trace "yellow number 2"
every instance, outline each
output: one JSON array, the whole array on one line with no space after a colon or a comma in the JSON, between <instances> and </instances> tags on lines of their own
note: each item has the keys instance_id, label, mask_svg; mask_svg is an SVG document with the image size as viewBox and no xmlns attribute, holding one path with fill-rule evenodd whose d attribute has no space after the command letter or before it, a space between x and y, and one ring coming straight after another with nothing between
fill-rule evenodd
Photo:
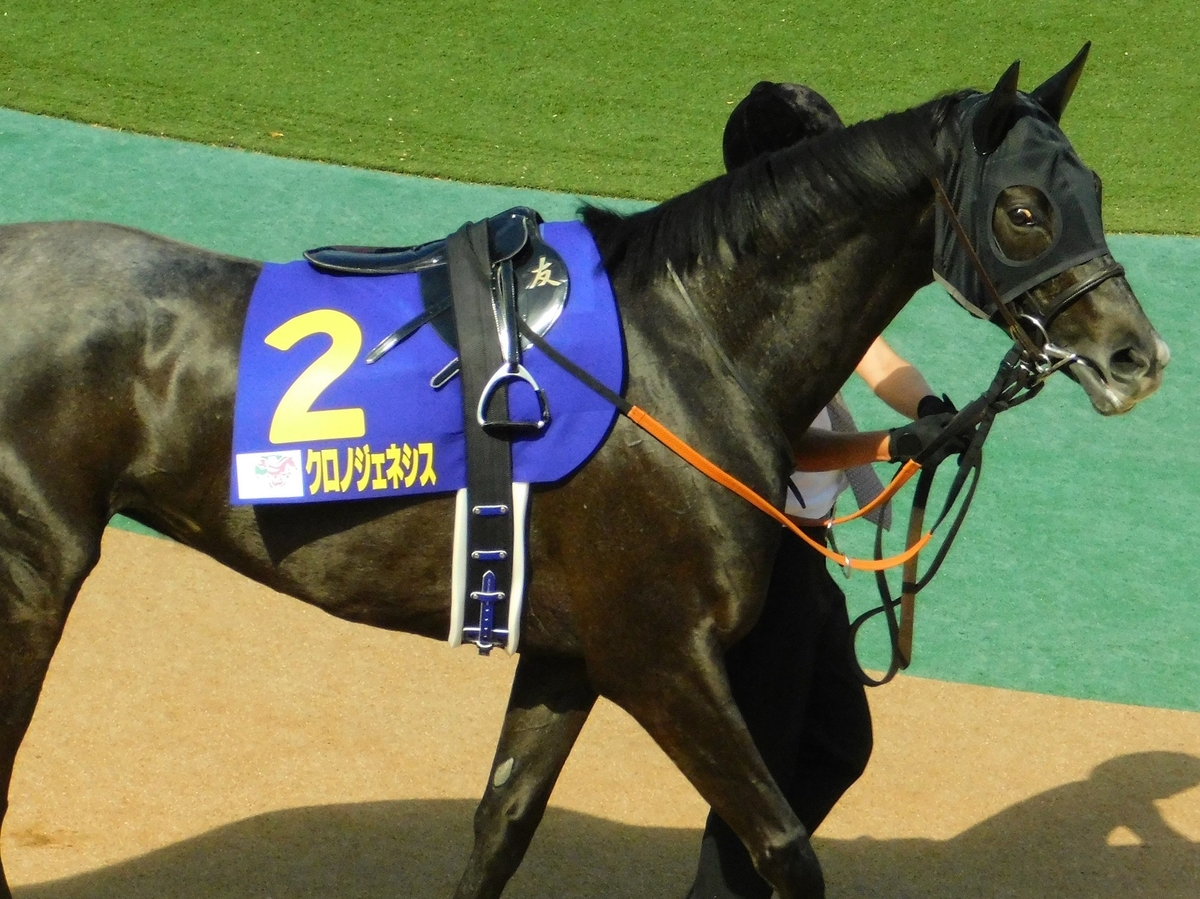
<instances>
[{"instance_id":1,"label":"yellow number 2","mask_svg":"<svg viewBox=\"0 0 1200 899\"><path fill-rule=\"evenodd\" d=\"M273 416L268 439L273 444L356 438L366 434L365 414L362 408L346 408L314 411L311 407L325 389L352 365L362 347L362 333L360 327L350 316L336 310L322 309L305 313L289 320L270 333L264 340L267 345L283 351L288 350L305 337L323 333L332 337L332 345L296 379L282 397Z\"/></svg>"}]
</instances>

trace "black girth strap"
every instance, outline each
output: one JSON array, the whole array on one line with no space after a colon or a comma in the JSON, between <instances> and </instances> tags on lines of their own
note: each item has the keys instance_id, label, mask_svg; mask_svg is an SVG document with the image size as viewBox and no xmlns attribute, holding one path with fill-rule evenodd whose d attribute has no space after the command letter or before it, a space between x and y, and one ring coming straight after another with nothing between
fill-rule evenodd
<instances>
[{"instance_id":1,"label":"black girth strap","mask_svg":"<svg viewBox=\"0 0 1200 899\"><path fill-rule=\"evenodd\" d=\"M522 345L517 325L544 334L560 317L569 292L569 276L560 254L540 237L541 217L531 208L515 207L481 222L468 224L450 237L413 247L383 248L332 246L309 250L303 255L316 270L333 275L418 275L423 311L389 335L367 354L366 363L376 362L426 324L431 324L445 343L460 353L429 381L438 390L459 374L461 361L468 486L458 496L454 556L450 643L456 646L464 637L486 654L496 645L516 651L525 578L524 537L528 511L529 483L512 483L511 440L541 432L551 421L547 397L522 362ZM510 390L529 391L539 404L536 418L510 418Z\"/></svg>"},{"instance_id":2,"label":"black girth strap","mask_svg":"<svg viewBox=\"0 0 1200 899\"><path fill-rule=\"evenodd\" d=\"M512 588L514 525L511 442L487 432L477 416L478 402L490 378L505 362L498 339L492 289L492 269L487 222L468 223L446 240L461 370L467 462L467 496L466 621L462 633L486 654L494 645L505 646L508 638L508 611ZM508 418L506 391L494 391L489 411L503 421Z\"/></svg>"}]
</instances>

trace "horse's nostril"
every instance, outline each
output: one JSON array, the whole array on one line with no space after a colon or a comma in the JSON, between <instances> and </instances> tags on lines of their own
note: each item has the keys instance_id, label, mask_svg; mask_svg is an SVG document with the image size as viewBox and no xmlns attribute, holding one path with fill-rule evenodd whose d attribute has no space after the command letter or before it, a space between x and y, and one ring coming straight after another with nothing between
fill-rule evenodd
<instances>
[{"instance_id":1,"label":"horse's nostril","mask_svg":"<svg viewBox=\"0 0 1200 899\"><path fill-rule=\"evenodd\" d=\"M1116 379L1124 381L1131 381L1144 376L1149 372L1151 364L1149 356L1136 347L1128 347L1115 353L1111 356L1109 366L1111 375Z\"/></svg>"}]
</instances>

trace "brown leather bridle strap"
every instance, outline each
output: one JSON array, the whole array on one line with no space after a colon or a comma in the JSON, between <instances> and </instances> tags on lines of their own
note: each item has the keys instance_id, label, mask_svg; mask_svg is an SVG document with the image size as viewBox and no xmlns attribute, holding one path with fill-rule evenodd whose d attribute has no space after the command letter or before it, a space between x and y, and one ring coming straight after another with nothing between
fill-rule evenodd
<instances>
[{"instance_id":1,"label":"brown leather bridle strap","mask_svg":"<svg viewBox=\"0 0 1200 899\"><path fill-rule=\"evenodd\" d=\"M953 226L956 232L961 247L967 255L1003 319L1012 339L1019 344L1027 355L1032 359L1040 358L1043 354L1041 349L1036 346L1017 320L1011 309L1003 302L998 291L986 270L972 242L939 178L932 173L929 177L936 196Z\"/></svg>"}]
</instances>

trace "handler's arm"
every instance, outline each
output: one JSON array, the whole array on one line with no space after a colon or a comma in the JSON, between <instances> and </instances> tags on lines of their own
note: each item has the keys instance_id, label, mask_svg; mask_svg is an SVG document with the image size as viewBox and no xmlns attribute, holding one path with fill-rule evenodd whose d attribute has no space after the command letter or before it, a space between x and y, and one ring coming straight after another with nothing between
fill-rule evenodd
<instances>
[{"instance_id":1,"label":"handler's arm","mask_svg":"<svg viewBox=\"0 0 1200 899\"><path fill-rule=\"evenodd\" d=\"M942 445L936 451L932 449L954 417L954 413L942 412L928 415L889 431L864 432L848 434L810 428L801 439L795 463L797 469L812 471L842 469L879 461L902 462L927 454L926 462L934 464L949 455L964 452L969 442L969 434L960 434Z\"/></svg>"},{"instance_id":2,"label":"handler's arm","mask_svg":"<svg viewBox=\"0 0 1200 899\"><path fill-rule=\"evenodd\" d=\"M802 471L832 471L877 462L889 462L889 431L882 431L847 433L837 432L811 427L801 439L796 452L795 467Z\"/></svg>"},{"instance_id":3,"label":"handler's arm","mask_svg":"<svg viewBox=\"0 0 1200 899\"><path fill-rule=\"evenodd\" d=\"M893 461L890 431L847 433L810 428L801 439L795 458L796 469L804 471L825 471L842 469L877 462ZM900 356L880 337L872 343L856 370L875 394L897 412L913 420L918 419L921 399L933 395L933 390L916 367Z\"/></svg>"},{"instance_id":4,"label":"handler's arm","mask_svg":"<svg viewBox=\"0 0 1200 899\"><path fill-rule=\"evenodd\" d=\"M911 419L918 418L918 405L921 399L935 393L918 369L900 356L880 337L874 341L856 368L857 372L877 396L897 412Z\"/></svg>"}]
</instances>

